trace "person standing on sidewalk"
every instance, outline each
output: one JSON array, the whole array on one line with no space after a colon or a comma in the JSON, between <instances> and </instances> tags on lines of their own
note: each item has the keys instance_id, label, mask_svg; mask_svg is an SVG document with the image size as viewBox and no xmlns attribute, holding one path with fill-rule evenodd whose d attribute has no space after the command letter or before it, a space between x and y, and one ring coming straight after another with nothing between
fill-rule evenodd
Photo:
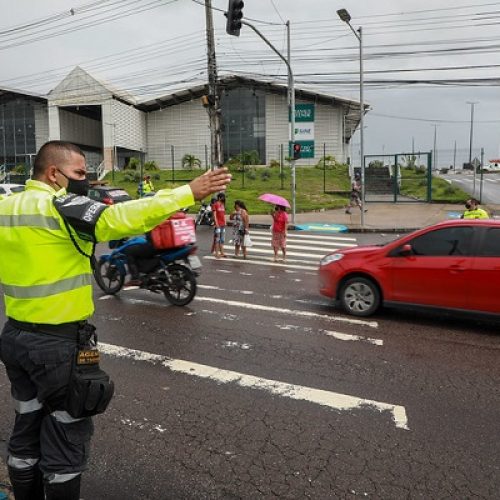
<instances>
[{"instance_id":1,"label":"person standing on sidewalk","mask_svg":"<svg viewBox=\"0 0 500 500\"><path fill-rule=\"evenodd\" d=\"M224 253L225 233L226 223L225 200L225 194L221 192L217 196L217 200L213 206L214 218L215 226L214 230L215 248L215 258L225 258L226 254Z\"/></svg>"},{"instance_id":2,"label":"person standing on sidewalk","mask_svg":"<svg viewBox=\"0 0 500 500\"><path fill-rule=\"evenodd\" d=\"M272 245L274 253L274 262L278 261L278 253L281 248L283 258L283 262L286 262L286 243L287 237L288 215L286 211L286 207L280 205L276 205L274 211L270 213L273 219L272 230Z\"/></svg>"},{"instance_id":3,"label":"person standing on sidewalk","mask_svg":"<svg viewBox=\"0 0 500 500\"><path fill-rule=\"evenodd\" d=\"M464 219L488 219L489 217L488 213L484 209L480 208L478 199L470 198L472 199L467 200L465 204L466 209L461 217Z\"/></svg>"},{"instance_id":4,"label":"person standing on sidewalk","mask_svg":"<svg viewBox=\"0 0 500 500\"><path fill-rule=\"evenodd\" d=\"M16 500L79 500L81 473L86 469L90 440L93 433L92 416L105 410L113 394L113 384L100 368L95 327L87 322L94 312L91 264L96 243L149 231L179 209L192 205L213 192L224 190L231 179L226 168L209 171L185 185L172 190L160 190L156 196L109 206L86 197L89 186L85 158L79 146L63 141L50 141L40 148L34 162L33 179L27 181L25 191L0 202L0 281L3 291L7 321L0 335L0 356L11 384L16 414L13 431L9 440L7 464L11 482Z\"/></svg>"},{"instance_id":5,"label":"person standing on sidewalk","mask_svg":"<svg viewBox=\"0 0 500 500\"><path fill-rule=\"evenodd\" d=\"M235 248L235 257L238 257L241 249L244 259L247 259L247 248L245 244L245 235L249 235L249 215L244 202L240 200L236 200L234 204L234 211L230 214L230 218L233 222L233 240Z\"/></svg>"}]
</instances>

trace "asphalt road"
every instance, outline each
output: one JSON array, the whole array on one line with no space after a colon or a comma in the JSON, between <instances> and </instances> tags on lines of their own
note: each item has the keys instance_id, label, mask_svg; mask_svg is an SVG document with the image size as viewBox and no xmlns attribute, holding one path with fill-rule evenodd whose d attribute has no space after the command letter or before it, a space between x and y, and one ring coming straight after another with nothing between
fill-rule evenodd
<instances>
[{"instance_id":1,"label":"asphalt road","mask_svg":"<svg viewBox=\"0 0 500 500\"><path fill-rule=\"evenodd\" d=\"M366 321L356 321L330 306L317 292L316 260L330 248L355 244L350 235L309 237L302 233L290 233L287 265L270 263L269 232L253 231L254 243L249 261L206 257L210 241L210 229L202 227L199 233L203 267L197 299L185 308L170 307L161 296L138 290L124 291L117 297L107 297L96 289L96 323L104 353L102 364L116 382L116 395L106 414L95 418L96 429L88 472L84 476L82 497L86 500L137 498L143 499L332 498L474 498L497 499L500 488L500 446L498 441L500 401L500 337L497 323L387 309ZM7 439L14 414L8 404L0 405L0 444ZM3 366L0 370L0 401L8 401L8 386ZM385 238L379 235L362 235L363 242Z\"/></svg>"},{"instance_id":2,"label":"asphalt road","mask_svg":"<svg viewBox=\"0 0 500 500\"><path fill-rule=\"evenodd\" d=\"M494 173L483 174L482 179L480 174L477 174L475 180L473 173L468 173L466 174L451 174L441 175L443 178L456 185L472 196L474 196L479 199L481 196L482 203L487 204L498 204L500 201L500 174Z\"/></svg>"}]
</instances>

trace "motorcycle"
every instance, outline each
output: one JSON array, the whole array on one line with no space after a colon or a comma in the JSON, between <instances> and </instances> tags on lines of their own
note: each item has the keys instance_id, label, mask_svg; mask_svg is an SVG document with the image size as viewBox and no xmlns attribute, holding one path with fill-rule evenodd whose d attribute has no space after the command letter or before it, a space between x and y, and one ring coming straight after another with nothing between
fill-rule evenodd
<instances>
[{"instance_id":1,"label":"motorcycle","mask_svg":"<svg viewBox=\"0 0 500 500\"><path fill-rule=\"evenodd\" d=\"M202 202L199 210L196 216L195 221L195 226L204 225L214 226L214 215L210 204L206 202Z\"/></svg>"},{"instance_id":2,"label":"motorcycle","mask_svg":"<svg viewBox=\"0 0 500 500\"><path fill-rule=\"evenodd\" d=\"M146 289L154 293L163 293L166 299L172 304L178 306L184 306L190 303L195 296L197 289L197 283L196 278L199 274L201 263L199 259L195 254L197 248L193 243L181 247L165 250L158 250L156 254L151 257L135 257L138 269L141 274L141 289ZM112 252L101 256L97 262L94 271L94 276L99 287L107 294L113 295L118 293L124 285L125 278L129 271L128 258L124 251L129 246L146 242L145 237L136 237L130 239L126 239L110 242L109 246Z\"/></svg>"}]
</instances>

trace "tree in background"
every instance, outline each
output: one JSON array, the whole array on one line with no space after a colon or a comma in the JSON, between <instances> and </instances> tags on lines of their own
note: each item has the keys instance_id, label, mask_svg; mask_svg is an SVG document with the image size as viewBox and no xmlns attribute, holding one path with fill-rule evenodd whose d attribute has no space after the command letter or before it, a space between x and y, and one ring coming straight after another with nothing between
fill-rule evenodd
<instances>
[{"instance_id":1,"label":"tree in background","mask_svg":"<svg viewBox=\"0 0 500 500\"><path fill-rule=\"evenodd\" d=\"M182 158L181 162L182 166L182 168L189 169L191 170L195 168L201 168L201 160L196 157L196 156L189 154L185 154Z\"/></svg>"}]
</instances>

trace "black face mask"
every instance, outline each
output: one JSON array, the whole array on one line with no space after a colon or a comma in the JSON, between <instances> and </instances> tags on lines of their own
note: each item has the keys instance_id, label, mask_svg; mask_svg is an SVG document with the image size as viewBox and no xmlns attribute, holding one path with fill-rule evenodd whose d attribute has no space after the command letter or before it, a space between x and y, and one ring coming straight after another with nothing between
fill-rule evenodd
<instances>
[{"instance_id":1,"label":"black face mask","mask_svg":"<svg viewBox=\"0 0 500 500\"><path fill-rule=\"evenodd\" d=\"M73 179L68 177L64 173L59 170L59 173L65 177L68 181L68 185L66 189L67 192L70 193L82 196L87 196L90 186L89 181L87 178L80 180Z\"/></svg>"}]
</instances>

